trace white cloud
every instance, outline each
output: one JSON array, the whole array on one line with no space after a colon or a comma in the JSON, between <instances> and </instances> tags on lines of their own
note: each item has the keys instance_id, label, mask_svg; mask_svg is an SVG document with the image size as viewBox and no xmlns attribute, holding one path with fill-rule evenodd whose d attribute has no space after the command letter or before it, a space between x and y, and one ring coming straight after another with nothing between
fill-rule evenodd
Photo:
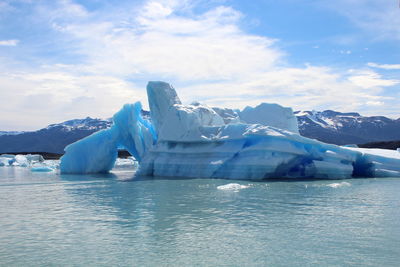
<instances>
[{"instance_id":1,"label":"white cloud","mask_svg":"<svg viewBox=\"0 0 400 267\"><path fill-rule=\"evenodd\" d=\"M122 76L133 76L137 74L145 74L182 80L227 80L258 71L266 70L279 61L284 53L278 49L273 47L275 40L265 37L257 36L244 33L237 25L240 13L228 7L218 7L208 12L192 17L173 15L170 7L163 7L160 3L150 2L144 9L143 13L138 14L135 21L121 28L118 22L111 23L106 21L100 22L91 22L84 24L69 24L62 28L80 42L80 52L88 57L88 68L95 72L112 73ZM157 6L155 12L153 6Z\"/></svg>"},{"instance_id":2,"label":"white cloud","mask_svg":"<svg viewBox=\"0 0 400 267\"><path fill-rule=\"evenodd\" d=\"M15 124L12 129L20 130L35 129L46 126L48 124L70 119L88 116L94 117L107 118L117 111L125 102L133 102L144 99L145 90L140 89L133 83L125 81L121 79L110 76L92 75L82 75L71 66L67 69L57 71L55 65L52 72L45 69L40 69L36 71L7 73L0 73L0 82L2 85L0 92L0 103L2 106L2 126ZM9 117L15 121L6 122ZM22 123L20 127L17 125Z\"/></svg>"},{"instance_id":3,"label":"white cloud","mask_svg":"<svg viewBox=\"0 0 400 267\"><path fill-rule=\"evenodd\" d=\"M333 69L325 67L318 67L308 66L304 68L292 68L284 67L261 73L254 75L249 79L237 80L229 83L223 82L198 85L189 88L185 88L183 96L186 100L191 101L195 99L200 99L211 105L221 105L221 103L234 108L240 107L241 108L247 105L256 105L262 102L275 102L298 109L315 109L319 110L324 109L334 109L342 111L358 111L363 110L365 114L368 114L367 106L371 106L371 103L375 103L387 101L389 103L393 100L389 97L382 96L383 87L392 86L400 81L383 79L380 75L372 71L358 70L354 70L343 72ZM205 95L204 91L214 92L210 95ZM384 109L383 105L381 113Z\"/></svg>"},{"instance_id":4,"label":"white cloud","mask_svg":"<svg viewBox=\"0 0 400 267\"><path fill-rule=\"evenodd\" d=\"M382 69L391 70L400 70L400 64L379 64L370 62L366 64L370 67Z\"/></svg>"},{"instance_id":5,"label":"white cloud","mask_svg":"<svg viewBox=\"0 0 400 267\"><path fill-rule=\"evenodd\" d=\"M366 104L370 106L383 106L385 103L381 101L367 101Z\"/></svg>"},{"instance_id":6,"label":"white cloud","mask_svg":"<svg viewBox=\"0 0 400 267\"><path fill-rule=\"evenodd\" d=\"M173 12L172 8L165 6L158 2L152 1L147 4L144 9L144 13L143 15L144 17L155 18L163 18L169 15Z\"/></svg>"},{"instance_id":7,"label":"white cloud","mask_svg":"<svg viewBox=\"0 0 400 267\"><path fill-rule=\"evenodd\" d=\"M400 81L396 80L382 79L381 75L373 71L369 70L358 70L354 71L354 70L350 72L354 74L348 79L354 84L362 88L373 88L380 87L393 86L399 83Z\"/></svg>"},{"instance_id":8,"label":"white cloud","mask_svg":"<svg viewBox=\"0 0 400 267\"><path fill-rule=\"evenodd\" d=\"M385 79L375 71L362 69L350 71L320 66L292 67L287 61L286 54L279 46L279 40L247 33L239 27L243 15L231 7L219 6L202 13L191 11L189 1L147 1L143 7L122 10L88 11L83 7L70 1L62 1L57 7L48 10L50 27L67 40L64 49L79 55L79 59L72 63L58 62L40 66L10 68L8 64L0 63L0 69L6 69L0 75L0 93L1 117L15 120L6 122L10 130L22 125L25 130L68 119L88 116L99 117L109 117L125 103L140 100L146 105L145 86L147 80L165 80L173 83L183 101L201 100L211 105L238 107L266 102L275 102L298 109L336 109L342 111L359 111L371 106L384 112L385 106L378 103L391 103L392 99L382 96L385 87L395 86L400 81ZM42 17L46 12L46 8L42 6L38 9ZM26 113L30 114L30 119L26 121Z\"/></svg>"},{"instance_id":9,"label":"white cloud","mask_svg":"<svg viewBox=\"0 0 400 267\"><path fill-rule=\"evenodd\" d=\"M19 40L13 39L11 40L0 40L0 46L17 46L19 42Z\"/></svg>"}]
</instances>

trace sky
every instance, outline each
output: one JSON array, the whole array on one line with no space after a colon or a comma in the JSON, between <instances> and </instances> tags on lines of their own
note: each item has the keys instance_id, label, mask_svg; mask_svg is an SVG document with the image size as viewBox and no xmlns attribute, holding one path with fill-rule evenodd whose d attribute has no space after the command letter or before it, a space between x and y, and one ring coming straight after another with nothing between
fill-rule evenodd
<instances>
[{"instance_id":1,"label":"sky","mask_svg":"<svg viewBox=\"0 0 400 267\"><path fill-rule=\"evenodd\" d=\"M277 103L298 110L333 110L345 112L355 111L367 116L378 115L400 118L400 10L398 0L254 0L250 1L230 0L156 0L152 1L94 0L0 0L0 130L35 130L57 122L83 117L109 118L125 104L140 101L147 107L146 86L148 81L162 80L171 83L184 103L196 101L212 106L239 108L256 105L262 102Z\"/></svg>"}]
</instances>

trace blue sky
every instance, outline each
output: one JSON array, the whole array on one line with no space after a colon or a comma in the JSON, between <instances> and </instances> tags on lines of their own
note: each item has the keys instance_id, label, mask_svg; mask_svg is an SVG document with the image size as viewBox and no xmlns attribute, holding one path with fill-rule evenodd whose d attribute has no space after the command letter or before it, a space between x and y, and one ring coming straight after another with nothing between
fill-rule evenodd
<instances>
[{"instance_id":1,"label":"blue sky","mask_svg":"<svg viewBox=\"0 0 400 267\"><path fill-rule=\"evenodd\" d=\"M264 102L273 102L299 110L320 110L357 111L364 115L384 115L395 118L400 117L400 110L397 106L400 98L400 8L397 0L306 0L255 0L251 1L207 0L104 1L96 0L66 0L60 1L0 0L0 107L0 130L34 130L55 122L88 116L108 118L124 104L141 100L146 107L145 87L148 80L163 80L172 83L185 103L197 100L210 105L239 108Z\"/></svg>"}]
</instances>

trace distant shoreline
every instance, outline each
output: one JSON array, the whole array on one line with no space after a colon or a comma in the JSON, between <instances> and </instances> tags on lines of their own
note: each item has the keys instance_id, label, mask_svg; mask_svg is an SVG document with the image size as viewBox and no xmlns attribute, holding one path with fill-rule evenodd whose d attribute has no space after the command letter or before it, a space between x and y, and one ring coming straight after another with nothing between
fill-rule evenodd
<instances>
[{"instance_id":1,"label":"distant shoreline","mask_svg":"<svg viewBox=\"0 0 400 267\"><path fill-rule=\"evenodd\" d=\"M395 150L398 148L400 148L400 141L384 141L380 142L371 142L364 144L357 145L361 148L377 148L384 149Z\"/></svg>"},{"instance_id":2,"label":"distant shoreline","mask_svg":"<svg viewBox=\"0 0 400 267\"><path fill-rule=\"evenodd\" d=\"M1 154L8 154L15 155L19 154L22 155L33 154L37 154L42 155L45 160L56 160L60 159L63 155L64 154L45 152L8 152L4 153L0 153ZM118 157L121 158L126 158L131 156L128 151L124 150L119 150L118 153Z\"/></svg>"}]
</instances>

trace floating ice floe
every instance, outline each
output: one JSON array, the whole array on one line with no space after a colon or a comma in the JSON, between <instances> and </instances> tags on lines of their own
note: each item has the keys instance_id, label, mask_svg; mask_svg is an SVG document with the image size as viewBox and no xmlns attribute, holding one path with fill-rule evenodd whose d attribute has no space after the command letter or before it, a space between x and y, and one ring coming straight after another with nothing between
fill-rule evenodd
<instances>
[{"instance_id":1,"label":"floating ice floe","mask_svg":"<svg viewBox=\"0 0 400 267\"><path fill-rule=\"evenodd\" d=\"M0 154L0 166L12 166L14 164L15 160L15 155L6 154L2 154L1 156Z\"/></svg>"},{"instance_id":2,"label":"floating ice floe","mask_svg":"<svg viewBox=\"0 0 400 267\"><path fill-rule=\"evenodd\" d=\"M26 167L30 168L34 172L47 172L56 170L59 166L59 160L44 160L43 156L38 154L34 154L20 155L2 154L0 157L0 167L10 166L11 167Z\"/></svg>"},{"instance_id":3,"label":"floating ice floe","mask_svg":"<svg viewBox=\"0 0 400 267\"><path fill-rule=\"evenodd\" d=\"M37 166L32 166L31 169L32 172L51 172L55 170L54 168L44 165L41 165Z\"/></svg>"},{"instance_id":4,"label":"floating ice floe","mask_svg":"<svg viewBox=\"0 0 400 267\"><path fill-rule=\"evenodd\" d=\"M127 158L117 158L114 165L114 168L121 169L133 169L138 167L138 163L133 157L129 157Z\"/></svg>"},{"instance_id":5,"label":"floating ice floe","mask_svg":"<svg viewBox=\"0 0 400 267\"><path fill-rule=\"evenodd\" d=\"M230 184L222 185L217 187L218 190L235 191L240 191L238 190L249 188L249 185L243 185L235 183L228 183Z\"/></svg>"},{"instance_id":6,"label":"floating ice floe","mask_svg":"<svg viewBox=\"0 0 400 267\"><path fill-rule=\"evenodd\" d=\"M31 171L34 172L50 172L58 170L59 168L60 161L58 160L45 160L45 161L32 164L31 167Z\"/></svg>"},{"instance_id":7,"label":"floating ice floe","mask_svg":"<svg viewBox=\"0 0 400 267\"><path fill-rule=\"evenodd\" d=\"M117 156L117 149L124 146L139 163L137 175L157 176L245 179L294 178L344 179L354 177L400 177L400 155L397 151L381 152L373 150L336 146L300 136L294 115L290 108L285 108L275 104L262 104L254 108L248 107L242 111L223 108L214 108L196 102L190 105L183 105L173 87L163 82L149 82L147 89L151 120L141 114L141 103L127 104L113 117L114 125L110 128L96 133L66 147L65 154L61 159L61 173L86 173L107 172L114 167Z\"/></svg>"},{"instance_id":8,"label":"floating ice floe","mask_svg":"<svg viewBox=\"0 0 400 267\"><path fill-rule=\"evenodd\" d=\"M14 166L27 167L35 163L42 162L44 161L44 158L40 155L34 155L30 154L24 155L16 154L18 155L5 154L1 154L0 157L0 166Z\"/></svg>"},{"instance_id":9,"label":"floating ice floe","mask_svg":"<svg viewBox=\"0 0 400 267\"><path fill-rule=\"evenodd\" d=\"M342 182L338 183L332 183L327 185L328 187L337 188L342 187L346 187L351 186L351 184L347 182Z\"/></svg>"}]
</instances>

